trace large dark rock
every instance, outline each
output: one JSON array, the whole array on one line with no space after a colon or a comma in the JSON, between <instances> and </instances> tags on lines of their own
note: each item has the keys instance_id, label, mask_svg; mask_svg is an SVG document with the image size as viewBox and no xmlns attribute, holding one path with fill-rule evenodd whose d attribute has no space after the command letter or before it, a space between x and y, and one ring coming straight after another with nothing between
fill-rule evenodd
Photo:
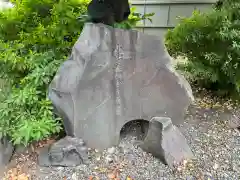
<instances>
[{"instance_id":1,"label":"large dark rock","mask_svg":"<svg viewBox=\"0 0 240 180\"><path fill-rule=\"evenodd\" d=\"M12 144L9 140L9 139L5 137L1 137L0 140L0 168L4 168L7 164L8 166L9 161L10 161L13 154L14 148Z\"/></svg>"},{"instance_id":2,"label":"large dark rock","mask_svg":"<svg viewBox=\"0 0 240 180\"><path fill-rule=\"evenodd\" d=\"M49 89L49 97L58 112L64 118L64 124L67 134L83 139L88 147L102 150L119 144L120 131L127 122L137 119L143 119L149 121L153 117L169 117L174 125L181 124L184 119L184 115L187 108L193 99L191 88L186 80L179 74L174 69L171 64L171 59L164 45L163 41L156 36L149 35L133 30L127 30L117 29L101 24L86 23L79 38L72 49L72 53L69 59L63 63L52 82Z\"/></svg>"},{"instance_id":3,"label":"large dark rock","mask_svg":"<svg viewBox=\"0 0 240 180\"><path fill-rule=\"evenodd\" d=\"M90 18L90 21L94 23L101 23L109 25L112 25L117 22L119 23L125 20L127 20L130 13L130 9L129 5L128 0L93 0L89 3L88 8L88 14Z\"/></svg>"}]
</instances>

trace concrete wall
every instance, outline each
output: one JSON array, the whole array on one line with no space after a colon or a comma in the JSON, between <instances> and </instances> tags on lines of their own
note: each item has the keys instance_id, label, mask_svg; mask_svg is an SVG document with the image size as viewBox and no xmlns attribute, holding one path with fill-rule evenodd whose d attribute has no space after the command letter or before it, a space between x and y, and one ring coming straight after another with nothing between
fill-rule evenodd
<instances>
[{"instance_id":1,"label":"concrete wall","mask_svg":"<svg viewBox=\"0 0 240 180\"><path fill-rule=\"evenodd\" d=\"M9 2L8 2L5 0L0 0L0 11L1 9L10 8L14 6Z\"/></svg>"},{"instance_id":2,"label":"concrete wall","mask_svg":"<svg viewBox=\"0 0 240 180\"><path fill-rule=\"evenodd\" d=\"M201 11L201 12L205 12L211 9L213 3L214 3L218 0L130 0L130 2L133 6L137 8L137 12L144 14L144 12L146 13L150 13L154 12L155 14L152 18L153 22L152 23L147 20L144 22L139 23L138 28L138 30L145 32L145 33L163 36L167 29L172 28L178 23L178 19L176 18L180 17L178 16L185 17L191 16L192 12L197 9Z\"/></svg>"}]
</instances>

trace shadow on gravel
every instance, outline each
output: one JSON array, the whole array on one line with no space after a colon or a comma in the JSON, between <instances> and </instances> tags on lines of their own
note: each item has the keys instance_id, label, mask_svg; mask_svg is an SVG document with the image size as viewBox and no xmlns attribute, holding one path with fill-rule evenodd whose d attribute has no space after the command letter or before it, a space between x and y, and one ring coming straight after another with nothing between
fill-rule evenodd
<instances>
[{"instance_id":1,"label":"shadow on gravel","mask_svg":"<svg viewBox=\"0 0 240 180\"><path fill-rule=\"evenodd\" d=\"M120 132L120 138L123 139L127 137L128 136L136 137L136 140L141 141L146 137L148 130L149 126L149 122L146 120L134 120L130 121L123 126Z\"/></svg>"}]
</instances>

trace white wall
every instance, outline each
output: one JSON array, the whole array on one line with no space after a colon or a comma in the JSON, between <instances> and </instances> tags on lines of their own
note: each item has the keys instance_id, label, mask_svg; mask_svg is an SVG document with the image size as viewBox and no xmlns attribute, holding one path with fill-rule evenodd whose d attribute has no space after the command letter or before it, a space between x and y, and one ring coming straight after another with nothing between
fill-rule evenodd
<instances>
[{"instance_id":1,"label":"white wall","mask_svg":"<svg viewBox=\"0 0 240 180\"><path fill-rule=\"evenodd\" d=\"M2 9L14 7L12 6L14 5L9 2L3 1L5 0L0 0L0 11Z\"/></svg>"},{"instance_id":2,"label":"white wall","mask_svg":"<svg viewBox=\"0 0 240 180\"><path fill-rule=\"evenodd\" d=\"M138 12L144 14L145 11L145 13L149 13L154 12L155 14L152 18L153 22L152 23L148 21L143 22L139 23L138 28L138 30L143 31L146 33L151 34L162 36L164 35L167 29L172 28L178 24L179 20L177 19L179 16L183 17L187 17L191 16L192 12L196 9L202 11L200 12L205 12L211 9L212 5L218 0L130 0L131 5L135 7L136 7Z\"/></svg>"}]
</instances>

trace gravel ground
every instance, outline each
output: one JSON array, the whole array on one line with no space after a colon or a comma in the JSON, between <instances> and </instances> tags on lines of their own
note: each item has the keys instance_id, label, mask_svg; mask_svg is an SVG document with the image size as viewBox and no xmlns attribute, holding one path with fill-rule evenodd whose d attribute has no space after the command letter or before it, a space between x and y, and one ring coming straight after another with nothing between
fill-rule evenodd
<instances>
[{"instance_id":1,"label":"gravel ground","mask_svg":"<svg viewBox=\"0 0 240 180\"><path fill-rule=\"evenodd\" d=\"M123 133L123 138L119 146L111 148L102 153L101 153L96 150L90 150L90 164L72 168L65 168L61 167L55 168L38 168L35 162L34 156L30 155L27 157L22 155L21 164L29 164L21 171L31 175L31 179L38 180L96 180L106 180L110 179L121 180L176 180L180 179L197 180L207 180L208 178L216 180L240 180L240 132L234 129L230 129L225 118L230 114L223 113L222 109L218 110L214 110L208 107L207 103L205 103L204 99L197 99L197 104L190 107L184 124L179 127L180 129L186 137L195 156L193 160L186 162L181 166L175 169L171 169L163 164L157 159L153 157L149 154L142 151L142 150L133 144L140 137L136 137L137 124L133 124L127 128Z\"/></svg>"}]
</instances>

